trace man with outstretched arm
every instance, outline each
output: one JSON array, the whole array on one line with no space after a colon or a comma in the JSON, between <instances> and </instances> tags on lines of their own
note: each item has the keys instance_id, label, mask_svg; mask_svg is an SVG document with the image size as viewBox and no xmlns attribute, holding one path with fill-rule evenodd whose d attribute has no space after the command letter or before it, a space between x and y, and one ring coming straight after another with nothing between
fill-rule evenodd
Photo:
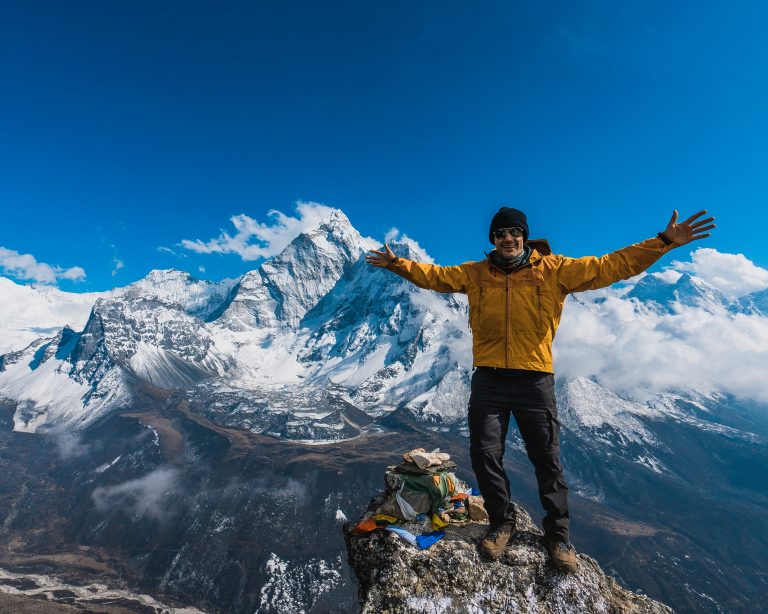
<instances>
[{"instance_id":1,"label":"man with outstretched arm","mask_svg":"<svg viewBox=\"0 0 768 614\"><path fill-rule=\"evenodd\" d=\"M432 265L398 258L386 244L384 251L371 250L366 256L367 263L390 270L422 288L445 293L458 292L468 295L470 325L473 335L473 372L468 412L472 466L489 516L490 528L479 548L487 558L498 559L515 531L515 511L510 499L510 485L502 462L511 412L515 419L537 479L540 499L546 513L543 522L546 546L556 567L569 573L577 569L577 557L569 539L568 489L560 461L559 424L554 391L552 344L561 316L564 301L569 293L605 287L643 272L670 250L708 236L714 217L701 219L707 212L702 210L679 223L676 210L664 231L649 239L600 257L569 258L552 253L546 240L530 240L526 215L515 208L502 207L491 220L489 238L495 247L485 260L453 266Z\"/></svg>"}]
</instances>

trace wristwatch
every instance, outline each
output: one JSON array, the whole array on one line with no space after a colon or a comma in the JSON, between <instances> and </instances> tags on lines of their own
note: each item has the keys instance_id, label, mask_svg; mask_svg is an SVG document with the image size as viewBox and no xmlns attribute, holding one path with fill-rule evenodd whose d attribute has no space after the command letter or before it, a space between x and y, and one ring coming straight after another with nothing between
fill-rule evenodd
<instances>
[{"instance_id":1,"label":"wristwatch","mask_svg":"<svg viewBox=\"0 0 768 614\"><path fill-rule=\"evenodd\" d=\"M657 234L657 237L662 240L665 244L666 245L671 245L673 242L664 235L663 231Z\"/></svg>"}]
</instances>

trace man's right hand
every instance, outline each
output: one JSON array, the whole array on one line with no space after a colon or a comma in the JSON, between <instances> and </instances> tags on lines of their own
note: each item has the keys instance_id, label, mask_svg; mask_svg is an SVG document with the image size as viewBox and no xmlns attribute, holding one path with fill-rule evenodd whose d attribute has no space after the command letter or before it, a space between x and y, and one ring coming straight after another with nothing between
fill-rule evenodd
<instances>
[{"instance_id":1,"label":"man's right hand","mask_svg":"<svg viewBox=\"0 0 768 614\"><path fill-rule=\"evenodd\" d=\"M387 244L385 244L385 251L370 250L368 254L366 254L365 258L368 264L378 267L385 268L396 259L395 255Z\"/></svg>"}]
</instances>

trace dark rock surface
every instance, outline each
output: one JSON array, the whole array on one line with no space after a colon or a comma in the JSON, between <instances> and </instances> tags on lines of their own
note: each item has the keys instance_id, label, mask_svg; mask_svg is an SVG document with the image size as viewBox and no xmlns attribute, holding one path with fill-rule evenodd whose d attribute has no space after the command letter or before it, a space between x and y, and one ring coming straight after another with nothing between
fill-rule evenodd
<instances>
[{"instance_id":1,"label":"dark rock surface","mask_svg":"<svg viewBox=\"0 0 768 614\"><path fill-rule=\"evenodd\" d=\"M479 554L477 547L489 525L476 522L446 526L446 537L426 550L419 550L392 533L380 530L358 536L350 533L357 521L346 524L344 528L349 562L358 578L360 607L363 614L474 613L518 612L544 614L587 613L616 614L634 613L669 614L673 611L665 605L625 589L604 573L591 557L579 553L579 570L573 574L566 574L553 567L542 541L542 532L536 528L525 510L517 506L518 530L499 561L488 561ZM383 499L379 497L372 501L363 517L370 516Z\"/></svg>"}]
</instances>

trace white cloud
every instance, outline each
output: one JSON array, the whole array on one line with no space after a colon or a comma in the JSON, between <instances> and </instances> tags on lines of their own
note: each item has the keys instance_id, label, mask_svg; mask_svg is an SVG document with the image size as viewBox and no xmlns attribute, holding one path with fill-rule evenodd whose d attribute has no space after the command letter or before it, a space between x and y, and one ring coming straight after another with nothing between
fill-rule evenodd
<instances>
[{"instance_id":1,"label":"white cloud","mask_svg":"<svg viewBox=\"0 0 768 614\"><path fill-rule=\"evenodd\" d=\"M83 267L75 267L65 268L40 262L31 254L23 254L0 246L0 270L7 274L20 280L31 280L41 283L55 284L59 278L74 281L80 281L87 277Z\"/></svg>"},{"instance_id":2,"label":"white cloud","mask_svg":"<svg viewBox=\"0 0 768 614\"><path fill-rule=\"evenodd\" d=\"M205 273L206 271L205 266L201 265L198 267L198 271L201 273Z\"/></svg>"},{"instance_id":3,"label":"white cloud","mask_svg":"<svg viewBox=\"0 0 768 614\"><path fill-rule=\"evenodd\" d=\"M59 278L74 281L80 281L85 279L86 275L85 270L81 267L71 267L67 269L63 269L57 266L55 269Z\"/></svg>"},{"instance_id":4,"label":"white cloud","mask_svg":"<svg viewBox=\"0 0 768 614\"><path fill-rule=\"evenodd\" d=\"M756 265L742 254L723 253L711 248L701 248L692 252L692 262L673 261L670 268L690 273L708 282L728 297L734 299L749 293L768 288L768 271Z\"/></svg>"},{"instance_id":5,"label":"white cloud","mask_svg":"<svg viewBox=\"0 0 768 614\"><path fill-rule=\"evenodd\" d=\"M159 246L155 249L159 252L164 253L168 253L178 258L187 258L187 255L182 252L178 252L168 247L164 246Z\"/></svg>"},{"instance_id":6,"label":"white cloud","mask_svg":"<svg viewBox=\"0 0 768 614\"><path fill-rule=\"evenodd\" d=\"M132 515L162 518L166 515L167 500L171 495L177 484L180 472L175 468L161 467L144 476L113 486L95 488L92 494L92 498L97 508L101 510L117 507L125 510Z\"/></svg>"},{"instance_id":7,"label":"white cloud","mask_svg":"<svg viewBox=\"0 0 768 614\"><path fill-rule=\"evenodd\" d=\"M49 435L53 441L62 460L68 460L86 455L90 450L90 446L83 443L81 434L65 431L50 431Z\"/></svg>"},{"instance_id":8,"label":"white cloud","mask_svg":"<svg viewBox=\"0 0 768 614\"><path fill-rule=\"evenodd\" d=\"M401 235L399 230L397 228L393 227L386 233L385 238L386 243L394 242L407 245L412 249L419 261L424 263L433 264L434 260L417 241L404 234Z\"/></svg>"},{"instance_id":9,"label":"white cloud","mask_svg":"<svg viewBox=\"0 0 768 614\"><path fill-rule=\"evenodd\" d=\"M266 214L272 219L267 223L259 222L243 213L229 218L237 231L234 236L223 230L218 237L205 242L198 239L193 241L185 239L179 245L189 250L200 253L238 254L245 262L270 257L279 253L296 237L303 232L319 225L330 217L333 213L344 215L341 211L318 203L299 201L295 207L299 217L292 217L273 209Z\"/></svg>"},{"instance_id":10,"label":"white cloud","mask_svg":"<svg viewBox=\"0 0 768 614\"><path fill-rule=\"evenodd\" d=\"M682 277L682 273L673 269L669 268L662 271L653 273L652 276L655 277L668 284L675 284Z\"/></svg>"},{"instance_id":11,"label":"white cloud","mask_svg":"<svg viewBox=\"0 0 768 614\"><path fill-rule=\"evenodd\" d=\"M400 232L398 228L392 227L385 235L384 242L389 243L394 240L399 236Z\"/></svg>"},{"instance_id":12,"label":"white cloud","mask_svg":"<svg viewBox=\"0 0 768 614\"><path fill-rule=\"evenodd\" d=\"M125 265L121 259L115 257L113 260L114 267L111 273L112 276L115 276L117 272L121 269L123 269Z\"/></svg>"},{"instance_id":13,"label":"white cloud","mask_svg":"<svg viewBox=\"0 0 768 614\"><path fill-rule=\"evenodd\" d=\"M711 313L698 308L682 306L675 314L658 313L646 308L634 309L632 302L613 296L598 304L567 300L555 347L557 375L593 378L617 393L640 399L647 395L668 390L692 389L704 393L724 391L739 397L768 403L768 390L763 383L768 369L768 318L759 316L733 315L725 312Z\"/></svg>"}]
</instances>

